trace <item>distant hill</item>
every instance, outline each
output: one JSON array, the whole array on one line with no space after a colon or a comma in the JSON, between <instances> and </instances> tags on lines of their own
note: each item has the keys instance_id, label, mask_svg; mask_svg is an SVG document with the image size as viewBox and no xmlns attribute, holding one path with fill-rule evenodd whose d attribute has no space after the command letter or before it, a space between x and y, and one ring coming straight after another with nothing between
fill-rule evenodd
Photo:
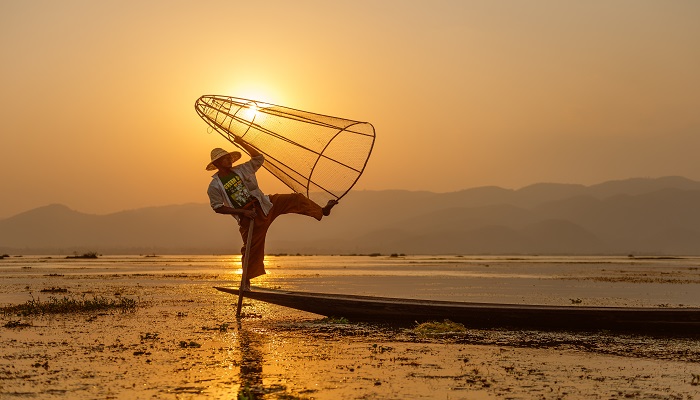
<instances>
[{"instance_id":1,"label":"distant hill","mask_svg":"<svg viewBox=\"0 0 700 400\"><path fill-rule=\"evenodd\" d=\"M447 193L399 191L351 191L329 217L320 223L312 219L294 215L280 217L268 233L267 253L340 254L370 253L443 254L621 254L700 255L700 183L680 177L665 177L655 179L639 178L607 182L591 186L541 183L514 190L492 187L482 187ZM231 217L214 214L206 203L144 208L103 215L84 214L62 205L51 205L28 211L0 221L0 253L17 254L69 254L91 251L108 254L186 254L239 253L242 244L235 221Z\"/></svg>"}]
</instances>

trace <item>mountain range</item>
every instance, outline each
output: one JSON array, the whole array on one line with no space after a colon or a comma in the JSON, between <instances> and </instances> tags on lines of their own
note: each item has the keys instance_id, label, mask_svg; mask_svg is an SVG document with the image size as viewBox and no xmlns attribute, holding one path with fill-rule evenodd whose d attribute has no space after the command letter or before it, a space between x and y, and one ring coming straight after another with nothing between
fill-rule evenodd
<instances>
[{"instance_id":1,"label":"mountain range","mask_svg":"<svg viewBox=\"0 0 700 400\"><path fill-rule=\"evenodd\" d=\"M382 191L351 191L333 211L332 215L320 222L298 215L281 216L272 226L268 234L266 253L313 254L368 254L373 253L438 254L641 255L700 255L700 182L680 177L636 178L590 185L539 183L515 190L496 187L481 187L446 193L392 190ZM47 205L0 220L0 254L70 254L88 252L113 254L239 254L242 241L233 217L215 214L207 203L142 208L103 215L81 213L64 205Z\"/></svg>"}]
</instances>

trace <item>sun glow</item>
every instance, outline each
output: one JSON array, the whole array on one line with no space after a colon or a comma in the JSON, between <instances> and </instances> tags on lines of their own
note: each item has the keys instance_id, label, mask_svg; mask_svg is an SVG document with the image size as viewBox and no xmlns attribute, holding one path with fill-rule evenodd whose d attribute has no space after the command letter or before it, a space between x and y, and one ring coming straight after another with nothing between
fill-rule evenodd
<instances>
[{"instance_id":1,"label":"sun glow","mask_svg":"<svg viewBox=\"0 0 700 400\"><path fill-rule=\"evenodd\" d=\"M236 114L236 116L244 121L248 124L254 123L259 111L258 105L254 102L250 102L240 108Z\"/></svg>"},{"instance_id":2,"label":"sun glow","mask_svg":"<svg viewBox=\"0 0 700 400\"><path fill-rule=\"evenodd\" d=\"M257 103L252 103L247 106L247 107L250 111L252 114L257 115L259 108Z\"/></svg>"},{"instance_id":3,"label":"sun glow","mask_svg":"<svg viewBox=\"0 0 700 400\"><path fill-rule=\"evenodd\" d=\"M226 92L229 96L248 99L257 103L282 104L282 97L277 91L255 85L255 87L242 87L234 88Z\"/></svg>"}]
</instances>

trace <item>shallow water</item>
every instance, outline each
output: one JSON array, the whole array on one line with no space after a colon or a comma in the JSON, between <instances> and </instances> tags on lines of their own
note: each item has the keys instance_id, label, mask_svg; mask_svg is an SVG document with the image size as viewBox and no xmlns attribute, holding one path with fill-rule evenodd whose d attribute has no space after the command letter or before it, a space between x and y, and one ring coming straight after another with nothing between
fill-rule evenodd
<instances>
[{"instance_id":1,"label":"shallow water","mask_svg":"<svg viewBox=\"0 0 700 400\"><path fill-rule=\"evenodd\" d=\"M237 396L263 398L596 398L700 398L694 376L700 373L700 341L695 337L660 338L599 332L555 332L497 329L469 329L463 333L427 338L417 336L409 327L325 322L319 316L245 299L243 320L235 321L234 309L237 297L215 291L211 286L239 284L241 268L238 256L103 256L97 259L73 259L25 256L0 259L0 304L18 304L34 298L54 296L124 296L137 299L141 305L136 312L56 315L25 317L2 315L3 324L12 321L27 322L27 328L0 328L0 397L19 398L233 398ZM636 259L625 257L583 257L272 256L267 258L268 274L253 281L255 285L293 290L433 299L531 304L654 306L700 306L700 258ZM66 290L56 294L46 289Z\"/></svg>"},{"instance_id":2,"label":"shallow water","mask_svg":"<svg viewBox=\"0 0 700 400\"><path fill-rule=\"evenodd\" d=\"M252 280L254 285L306 291L445 300L525 304L693 307L700 307L700 258L564 257L515 256L511 257L411 256L267 256L267 275ZM63 256L34 256L10 257L0 260L0 304L23 302L45 289L47 282L59 286L74 285L81 280L101 279L111 281L120 280L126 285L156 285L210 281L212 285L237 285L241 272L240 256L194 256L102 256L96 259L68 259Z\"/></svg>"}]
</instances>

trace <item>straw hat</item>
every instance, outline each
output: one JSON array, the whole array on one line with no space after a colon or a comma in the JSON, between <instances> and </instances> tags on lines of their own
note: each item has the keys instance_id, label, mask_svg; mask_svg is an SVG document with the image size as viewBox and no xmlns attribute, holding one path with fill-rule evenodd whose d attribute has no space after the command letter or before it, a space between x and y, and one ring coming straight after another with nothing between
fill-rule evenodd
<instances>
[{"instance_id":1,"label":"straw hat","mask_svg":"<svg viewBox=\"0 0 700 400\"><path fill-rule=\"evenodd\" d=\"M231 152L230 153L225 150L221 148L214 148L211 152L211 162L206 166L206 170L215 170L216 168L213 163L217 160L225 156L230 154L232 157L234 162L241 158L241 153L237 151Z\"/></svg>"}]
</instances>

